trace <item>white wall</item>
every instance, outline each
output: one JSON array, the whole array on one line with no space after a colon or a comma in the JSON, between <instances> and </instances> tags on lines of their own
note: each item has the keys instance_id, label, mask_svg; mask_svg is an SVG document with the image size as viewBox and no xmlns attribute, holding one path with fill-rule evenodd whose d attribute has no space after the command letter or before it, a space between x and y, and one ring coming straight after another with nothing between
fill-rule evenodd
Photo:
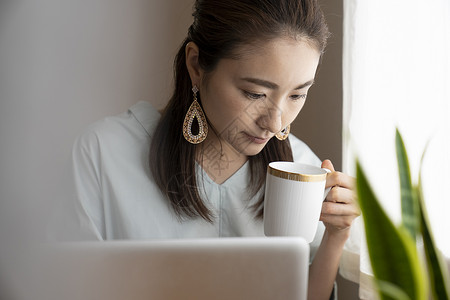
<instances>
[{"instance_id":1,"label":"white wall","mask_svg":"<svg viewBox=\"0 0 450 300\"><path fill-rule=\"evenodd\" d=\"M192 0L129 0L125 1L107 0L72 1L68 0L0 0L0 269L10 253L17 251L12 237L41 236L51 207L65 192L61 184L69 159L73 141L86 125L107 115L117 114L136 102L142 100L150 101L160 108L167 99L172 82L172 65L173 57L191 22ZM2 290L2 277L8 276L3 271L0 275L0 290Z\"/></svg>"},{"instance_id":2,"label":"white wall","mask_svg":"<svg viewBox=\"0 0 450 300\"><path fill-rule=\"evenodd\" d=\"M10 201L33 200L25 205L36 211L46 207L46 202L60 193L57 183L69 155L73 140L86 125L107 115L119 113L137 101L144 100L152 102L161 107L167 99L171 83L172 59L191 22L192 0L154 1L139 0L127 1L111 1L107 0L73 1L55 0L25 1L18 0L0 3L0 62L1 78L0 85L1 105L0 109L1 151L1 202Z\"/></svg>"}]
</instances>

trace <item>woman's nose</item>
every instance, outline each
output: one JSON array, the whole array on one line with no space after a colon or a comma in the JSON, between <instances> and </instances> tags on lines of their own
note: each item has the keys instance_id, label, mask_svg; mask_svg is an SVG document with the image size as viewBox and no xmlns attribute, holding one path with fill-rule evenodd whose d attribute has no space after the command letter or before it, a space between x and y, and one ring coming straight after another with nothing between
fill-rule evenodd
<instances>
[{"instance_id":1,"label":"woman's nose","mask_svg":"<svg viewBox=\"0 0 450 300\"><path fill-rule=\"evenodd\" d=\"M272 133L276 133L282 130L282 119L281 121L282 114L282 110L276 105L270 105L265 108L260 116L258 121L258 125L263 129L268 131Z\"/></svg>"}]
</instances>

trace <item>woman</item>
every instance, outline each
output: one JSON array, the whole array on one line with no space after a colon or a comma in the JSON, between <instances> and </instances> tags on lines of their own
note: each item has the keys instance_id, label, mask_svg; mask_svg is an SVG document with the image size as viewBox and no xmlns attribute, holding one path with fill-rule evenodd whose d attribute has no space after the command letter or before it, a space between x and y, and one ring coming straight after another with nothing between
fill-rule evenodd
<instances>
[{"instance_id":1,"label":"woman","mask_svg":"<svg viewBox=\"0 0 450 300\"><path fill-rule=\"evenodd\" d=\"M321 219L325 225L324 236L320 230L312 247L320 243L310 268L309 299L328 299L331 295L341 253L353 219L359 214L352 189L353 179L335 170L328 159L322 163L306 145L289 133L290 126L304 105L307 93L313 82L329 33L321 10L315 0L230 0L226 1L198 0L195 5L194 21L175 59L175 88L169 103L161 115L145 102L137 103L125 113L93 124L76 142L73 155L76 198L70 209L75 214L77 238L114 239L137 239L242 236L263 236L263 196L266 169L269 162L278 160L295 161L318 165L334 171L327 178L327 187L334 186L323 205Z\"/></svg>"}]
</instances>

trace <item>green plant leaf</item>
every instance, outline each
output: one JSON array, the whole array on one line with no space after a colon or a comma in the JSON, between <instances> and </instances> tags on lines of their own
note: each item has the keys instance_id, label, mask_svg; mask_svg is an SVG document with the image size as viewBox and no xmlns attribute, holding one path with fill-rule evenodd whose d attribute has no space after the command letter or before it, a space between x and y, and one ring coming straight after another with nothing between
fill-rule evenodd
<instances>
[{"instance_id":1,"label":"green plant leaf","mask_svg":"<svg viewBox=\"0 0 450 300\"><path fill-rule=\"evenodd\" d=\"M407 155L404 143L401 135L398 129L396 131L396 150L400 183L401 201L402 222L405 227L412 236L415 241L416 235L419 231L418 202L413 187L410 173L410 169Z\"/></svg>"},{"instance_id":2,"label":"green plant leaf","mask_svg":"<svg viewBox=\"0 0 450 300\"><path fill-rule=\"evenodd\" d=\"M376 279L392 283L397 286L407 294L410 299L426 299L428 292L427 283L416 248L415 242L403 225L397 229L382 208L375 196L358 161L356 168L357 174L357 178L356 182L358 199L363 216L369 254L374 275ZM381 299L396 299L386 295L380 294Z\"/></svg>"},{"instance_id":3,"label":"green plant leaf","mask_svg":"<svg viewBox=\"0 0 450 300\"><path fill-rule=\"evenodd\" d=\"M446 265L442 257L435 244L431 229L429 220L424 200L422 187L421 172L419 174L419 183L416 189L416 193L419 205L420 221L420 227L423 240L428 271L430 281L431 291L435 299L440 299L450 300L450 281ZM421 166L421 170L422 168L423 156L422 155Z\"/></svg>"},{"instance_id":4,"label":"green plant leaf","mask_svg":"<svg viewBox=\"0 0 450 300\"><path fill-rule=\"evenodd\" d=\"M387 296L393 299L400 300L411 300L405 292L397 286L389 282L384 281L380 280L376 280L376 282L375 282L383 295Z\"/></svg>"}]
</instances>

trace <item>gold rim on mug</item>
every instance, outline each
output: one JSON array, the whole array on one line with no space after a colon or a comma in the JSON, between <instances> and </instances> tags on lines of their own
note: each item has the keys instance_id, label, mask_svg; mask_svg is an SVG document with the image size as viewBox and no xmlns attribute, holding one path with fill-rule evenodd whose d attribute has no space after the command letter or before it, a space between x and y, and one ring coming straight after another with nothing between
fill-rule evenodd
<instances>
[{"instance_id":1,"label":"gold rim on mug","mask_svg":"<svg viewBox=\"0 0 450 300\"><path fill-rule=\"evenodd\" d=\"M320 174L302 174L289 172L285 171L281 171L270 166L268 166L268 173L271 175L281 178L295 181L308 182L318 182L326 180L327 174L328 173Z\"/></svg>"}]
</instances>

